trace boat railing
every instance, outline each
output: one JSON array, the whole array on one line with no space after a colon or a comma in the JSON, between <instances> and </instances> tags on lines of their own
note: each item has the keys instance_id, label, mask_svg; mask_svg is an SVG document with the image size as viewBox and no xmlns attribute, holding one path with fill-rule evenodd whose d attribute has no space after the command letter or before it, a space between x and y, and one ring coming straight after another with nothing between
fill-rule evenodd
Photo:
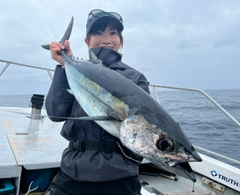
<instances>
[{"instance_id":1,"label":"boat railing","mask_svg":"<svg viewBox=\"0 0 240 195\"><path fill-rule=\"evenodd\" d=\"M206 97L209 100L222 112L228 117L239 127L240 127L240 122L238 121L229 113L220 105L215 101L212 97L202 90L193 88L186 88L171 86L167 86L154 84L150 84L151 87L154 94L155 99L160 103L156 88L162 88L175 90L179 90L196 92L200 93ZM194 146L200 153L204 153L206 154L228 162L232 164L232 165L236 165L240 166L240 161L235 160L219 154L205 149L198 146Z\"/></svg>"},{"instance_id":2,"label":"boat railing","mask_svg":"<svg viewBox=\"0 0 240 195\"><path fill-rule=\"evenodd\" d=\"M5 65L0 72L0 77L10 65L14 65L21 66L25 67L38 69L47 71L51 79L53 79L53 76L51 72L55 71L52 69L44 68L36 66L29 65L25 64L21 64L21 63L14 62L3 60L0 59L0 62L6 63Z\"/></svg>"},{"instance_id":3,"label":"boat railing","mask_svg":"<svg viewBox=\"0 0 240 195\"><path fill-rule=\"evenodd\" d=\"M196 92L200 93L206 97L209 100L218 108L238 126L240 127L240 123L230 114L220 105L209 95L205 92L201 90L197 89L190 88L186 88L171 86L167 86L154 84L150 84L150 86L151 86L156 100L160 103L157 93L156 87L157 88L164 88L176 90L180 90ZM25 67L38 69L42 70L47 71L47 72L52 80L53 78L53 76L51 72L55 72L54 71L53 69L44 68L36 66L30 65L14 62L3 60L0 59L0 62L6 63L6 64L2 69L0 72L0 77L10 65L14 65L21 66ZM194 146L198 151L218 158L219 159L227 160L227 161L232 163L230 164L234 164L240 166L240 162L235 160L221 155L210 151L200 147L196 146Z\"/></svg>"}]
</instances>

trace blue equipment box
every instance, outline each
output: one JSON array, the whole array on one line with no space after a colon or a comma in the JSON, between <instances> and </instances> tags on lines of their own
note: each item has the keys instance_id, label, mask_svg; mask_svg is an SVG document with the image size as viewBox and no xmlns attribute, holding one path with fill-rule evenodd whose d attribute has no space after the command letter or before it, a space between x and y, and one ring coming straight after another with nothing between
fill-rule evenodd
<instances>
[{"instance_id":1,"label":"blue equipment box","mask_svg":"<svg viewBox=\"0 0 240 195\"><path fill-rule=\"evenodd\" d=\"M12 179L0 179L0 195L14 195L15 191L15 188L11 180Z\"/></svg>"}]
</instances>

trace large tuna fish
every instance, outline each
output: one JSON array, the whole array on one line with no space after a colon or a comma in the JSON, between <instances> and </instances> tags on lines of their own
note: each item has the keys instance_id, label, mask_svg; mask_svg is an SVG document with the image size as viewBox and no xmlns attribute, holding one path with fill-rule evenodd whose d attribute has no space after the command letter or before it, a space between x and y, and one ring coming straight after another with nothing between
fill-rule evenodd
<instances>
[{"instance_id":1,"label":"large tuna fish","mask_svg":"<svg viewBox=\"0 0 240 195\"><path fill-rule=\"evenodd\" d=\"M118 137L125 146L135 153L145 158L154 164L166 170L189 179L195 182L196 178L188 162L201 161L200 157L179 126L166 111L162 108L160 104L147 93L131 81L115 71L105 67L90 51L90 56L91 60L77 60L69 56L64 50L60 53L63 57L67 77L71 92L88 115L90 120L94 120L90 117L102 116L109 120L95 120L95 122L112 135ZM65 38L69 38L73 22L73 18L64 36ZM61 43L65 42L63 37ZM49 46L42 46L45 48L49 48Z\"/></svg>"}]
</instances>

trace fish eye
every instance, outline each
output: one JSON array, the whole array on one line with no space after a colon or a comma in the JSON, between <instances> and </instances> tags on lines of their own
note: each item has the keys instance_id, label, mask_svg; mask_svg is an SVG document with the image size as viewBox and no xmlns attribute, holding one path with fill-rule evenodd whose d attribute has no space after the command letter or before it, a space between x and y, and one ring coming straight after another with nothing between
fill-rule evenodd
<instances>
[{"instance_id":1,"label":"fish eye","mask_svg":"<svg viewBox=\"0 0 240 195\"><path fill-rule=\"evenodd\" d=\"M174 144L173 140L167 137L161 137L163 138L159 138L156 143L156 147L160 150L163 151L167 151L171 152L174 148Z\"/></svg>"}]
</instances>

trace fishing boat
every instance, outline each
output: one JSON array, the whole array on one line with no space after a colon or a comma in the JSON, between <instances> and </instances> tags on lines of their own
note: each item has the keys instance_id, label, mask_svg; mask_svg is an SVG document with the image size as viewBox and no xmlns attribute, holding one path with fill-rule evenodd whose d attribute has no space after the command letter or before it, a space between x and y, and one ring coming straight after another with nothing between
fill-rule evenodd
<instances>
[{"instance_id":1,"label":"fishing boat","mask_svg":"<svg viewBox=\"0 0 240 195\"><path fill-rule=\"evenodd\" d=\"M0 107L0 174L0 195L12 194L16 195L21 194L30 194L36 192L36 194L47 194L47 190L55 174L59 169L62 151L65 149L68 143L59 133L63 123L54 123L47 117L46 110L40 106L40 108L33 105L36 101L42 101L44 96L34 93L30 101L31 105L29 108L13 107ZM240 195L240 162L235 160L194 145L203 160L202 162L194 162L190 164L196 176L197 180L195 183L179 176L157 167L145 159L140 166L140 173L139 177L142 184L142 195L161 194L167 195L185 195L190 194L201 195L205 194L212 195ZM151 84L153 94L158 102L157 88L166 88L176 90L183 90L190 91L194 93L200 93L210 101L224 114L240 127L240 123L210 96L202 90L159 85ZM47 71L51 79L54 70L3 60L0 60L0 64L5 64L0 72L0 77L10 65L15 66L23 66L29 68L34 68L40 70ZM23 185L28 183L27 188Z\"/></svg>"}]
</instances>

